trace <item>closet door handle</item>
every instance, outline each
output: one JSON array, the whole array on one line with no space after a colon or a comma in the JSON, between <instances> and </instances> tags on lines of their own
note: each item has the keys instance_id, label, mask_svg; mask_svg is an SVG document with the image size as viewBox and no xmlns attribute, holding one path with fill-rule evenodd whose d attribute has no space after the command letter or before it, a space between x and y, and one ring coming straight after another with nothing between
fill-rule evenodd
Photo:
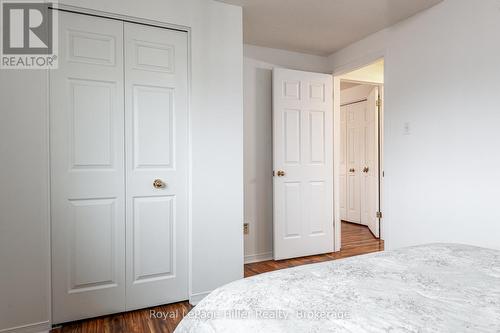
<instances>
[{"instance_id":1,"label":"closet door handle","mask_svg":"<svg viewBox=\"0 0 500 333\"><path fill-rule=\"evenodd\" d=\"M350 171L349 172L353 173L356 171L354 170L356 169L352 168L348 170Z\"/></svg>"},{"instance_id":2,"label":"closet door handle","mask_svg":"<svg viewBox=\"0 0 500 333\"><path fill-rule=\"evenodd\" d=\"M153 182L153 186L156 190L157 189L165 188L167 185L163 180L159 179L155 179Z\"/></svg>"},{"instance_id":3,"label":"closet door handle","mask_svg":"<svg viewBox=\"0 0 500 333\"><path fill-rule=\"evenodd\" d=\"M368 173L369 172L369 168L367 167L366 166L363 170L364 173Z\"/></svg>"}]
</instances>

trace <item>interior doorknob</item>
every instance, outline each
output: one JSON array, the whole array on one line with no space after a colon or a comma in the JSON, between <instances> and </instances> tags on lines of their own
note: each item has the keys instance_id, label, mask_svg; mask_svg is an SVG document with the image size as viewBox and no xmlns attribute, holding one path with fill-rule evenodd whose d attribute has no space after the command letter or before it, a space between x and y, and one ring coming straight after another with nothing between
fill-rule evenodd
<instances>
[{"instance_id":1,"label":"interior doorknob","mask_svg":"<svg viewBox=\"0 0 500 333\"><path fill-rule=\"evenodd\" d=\"M164 188L166 187L166 183L163 180L159 179L155 179L153 182L153 186L155 189L159 189Z\"/></svg>"},{"instance_id":2,"label":"interior doorknob","mask_svg":"<svg viewBox=\"0 0 500 333\"><path fill-rule=\"evenodd\" d=\"M285 171L281 170L278 170L277 172L277 176L280 177L282 177L286 175Z\"/></svg>"}]
</instances>

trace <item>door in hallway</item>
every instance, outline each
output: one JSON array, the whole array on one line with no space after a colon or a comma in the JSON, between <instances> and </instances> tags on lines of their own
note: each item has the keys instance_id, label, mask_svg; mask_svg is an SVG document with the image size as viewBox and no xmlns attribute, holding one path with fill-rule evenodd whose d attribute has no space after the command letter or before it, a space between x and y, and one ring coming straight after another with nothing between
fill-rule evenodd
<instances>
[{"instance_id":1,"label":"door in hallway","mask_svg":"<svg viewBox=\"0 0 500 333\"><path fill-rule=\"evenodd\" d=\"M375 237L379 237L379 227L380 219L377 214L379 210L379 106L378 102L379 98L379 88L375 86L368 96L367 101L367 105L362 122L362 147L361 167L362 167L360 192L361 194L361 223L368 226Z\"/></svg>"}]
</instances>

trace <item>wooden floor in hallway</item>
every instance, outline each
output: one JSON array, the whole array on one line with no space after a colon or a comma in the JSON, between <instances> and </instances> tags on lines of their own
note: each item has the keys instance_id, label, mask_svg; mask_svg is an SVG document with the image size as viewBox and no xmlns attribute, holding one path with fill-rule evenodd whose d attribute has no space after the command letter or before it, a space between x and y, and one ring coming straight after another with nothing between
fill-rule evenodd
<instances>
[{"instance_id":1,"label":"wooden floor in hallway","mask_svg":"<svg viewBox=\"0 0 500 333\"><path fill-rule=\"evenodd\" d=\"M159 333L171 333L182 319L193 307L187 302L177 303L107 316L66 324L51 331L53 333ZM334 260L384 250L384 242L375 238L367 227L346 222L342 222L342 248L340 252L323 254L314 256L277 261L267 261L245 265L244 275L248 277L271 271L308 264Z\"/></svg>"},{"instance_id":2,"label":"wooden floor in hallway","mask_svg":"<svg viewBox=\"0 0 500 333\"><path fill-rule=\"evenodd\" d=\"M316 263L349 257L357 255L365 254L384 250L384 241L375 238L366 226L346 222L342 222L342 226L341 251L337 252L299 258L290 259L278 261L267 261L249 264L245 264L245 278L254 275L276 270L298 266L306 264Z\"/></svg>"}]
</instances>

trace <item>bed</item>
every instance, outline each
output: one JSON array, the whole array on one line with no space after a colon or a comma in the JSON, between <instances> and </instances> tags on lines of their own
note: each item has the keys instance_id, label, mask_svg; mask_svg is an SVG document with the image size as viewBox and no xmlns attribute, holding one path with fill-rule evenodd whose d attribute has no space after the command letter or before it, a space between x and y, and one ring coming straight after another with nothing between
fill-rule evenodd
<instances>
[{"instance_id":1,"label":"bed","mask_svg":"<svg viewBox=\"0 0 500 333\"><path fill-rule=\"evenodd\" d=\"M183 320L177 328L176 333L189 333L302 332L494 332L500 332L500 251L463 245L449 244L432 244L366 255L272 272L233 282L214 291L197 305Z\"/></svg>"}]
</instances>

